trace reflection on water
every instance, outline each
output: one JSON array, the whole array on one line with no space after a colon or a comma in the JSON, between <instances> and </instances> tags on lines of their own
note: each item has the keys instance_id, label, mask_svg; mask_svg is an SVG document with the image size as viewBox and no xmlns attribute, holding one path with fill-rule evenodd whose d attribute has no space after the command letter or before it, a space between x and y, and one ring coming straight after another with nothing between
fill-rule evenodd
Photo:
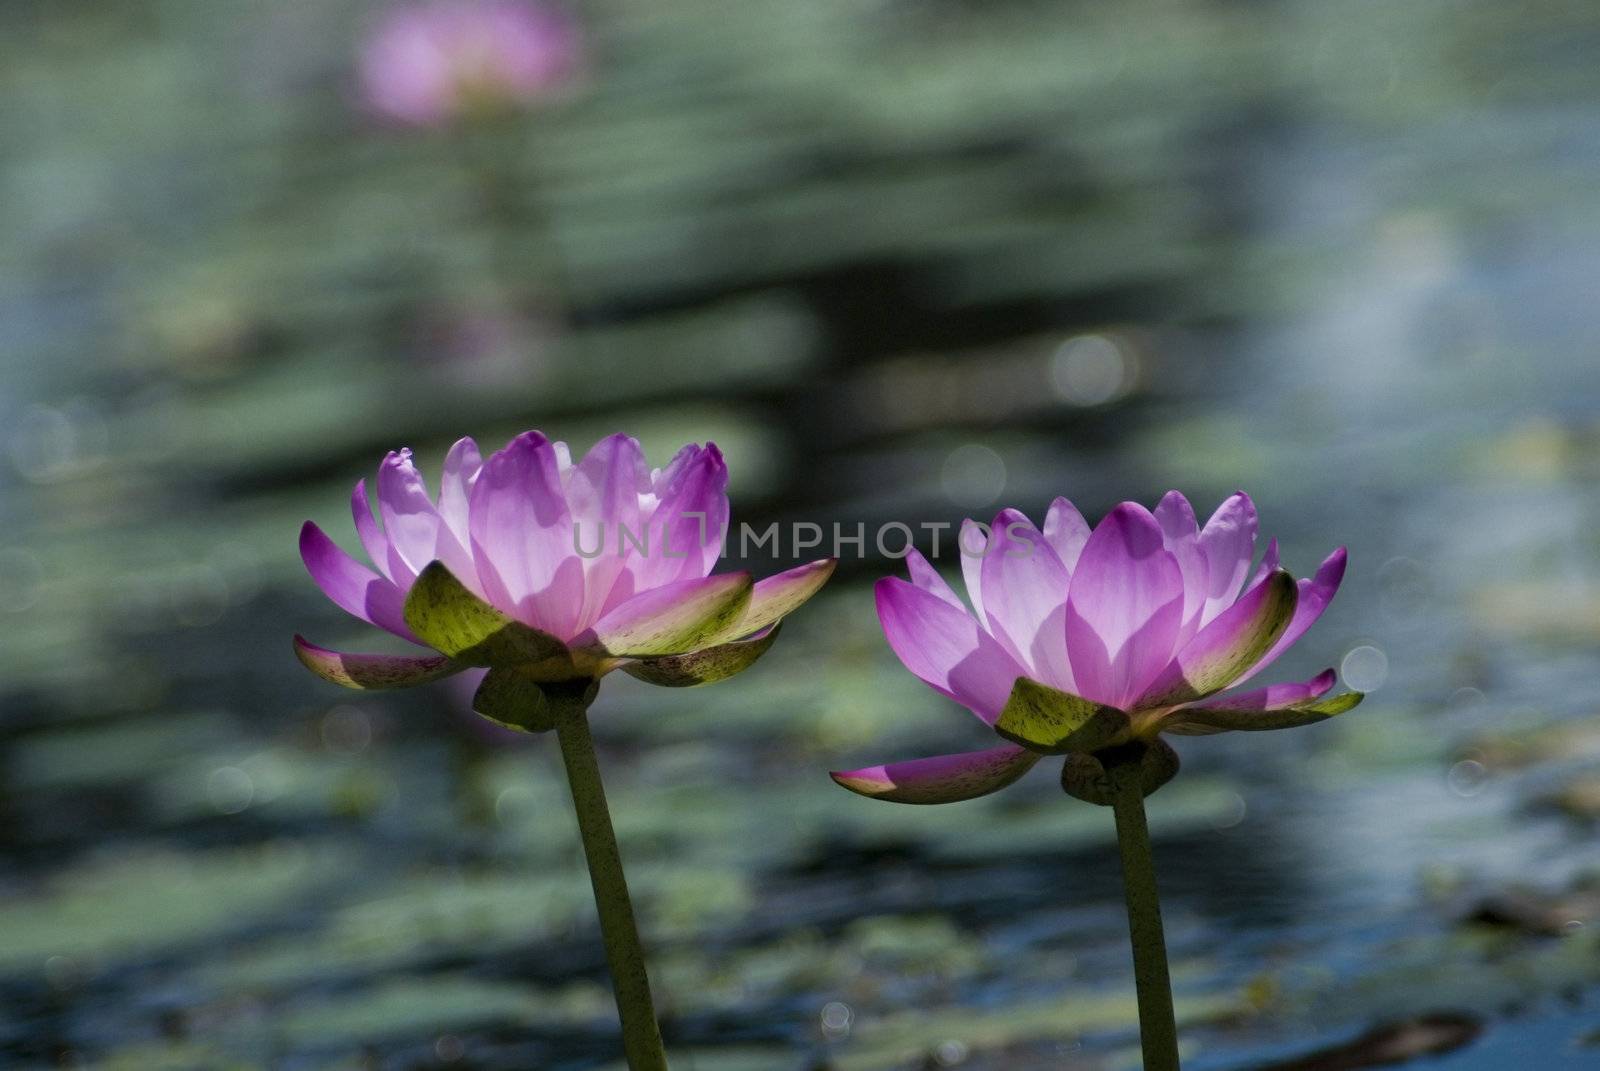
<instances>
[{"instance_id":1,"label":"reflection on water","mask_svg":"<svg viewBox=\"0 0 1600 1071\"><path fill-rule=\"evenodd\" d=\"M457 433L492 441L532 424L582 443L625 426L657 457L683 439L716 438L733 461L735 519L921 524L1069 494L1089 513L1178 485L1202 502L1247 486L1298 573L1346 541L1351 579L1283 677L1331 664L1373 697L1352 716L1302 733L1180 741L1187 773L1151 802L1187 1037L1199 1071L1283 1062L1407 1017L1451 1012L1485 1029L1434 1067L1589 1066L1596 1061L1596 646L1600 639L1600 430L1593 281L1600 274L1597 16L1560 3L1424 3L796 4L757 1L592 9L593 82L567 106L472 144L371 128L347 106L348 69L362 4L19 4L0 15L2 161L0 651L4 667L0 796L0 1053L20 1067L608 1067L609 998L549 742L486 733L451 691L352 699L301 674L287 651L292 630L357 647L374 641L322 602L294 560L294 531L308 515L337 531L348 485L391 445L414 444L429 467ZM833 789L823 772L858 757L976 746L972 724L898 669L876 629L867 583L892 564L854 560L751 677L677 696L609 680L596 717L675 1049L692 1069L1131 1067L1134 1017L1108 820L1036 774L1005 796L930 811L876 806ZM491 164L514 181L486 216L478 182Z\"/></svg>"}]
</instances>

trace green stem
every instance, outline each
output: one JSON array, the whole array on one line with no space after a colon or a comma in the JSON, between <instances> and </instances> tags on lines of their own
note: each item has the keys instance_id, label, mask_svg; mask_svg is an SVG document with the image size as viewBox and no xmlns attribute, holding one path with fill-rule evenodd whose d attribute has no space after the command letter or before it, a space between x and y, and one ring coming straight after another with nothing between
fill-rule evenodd
<instances>
[{"instance_id":1,"label":"green stem","mask_svg":"<svg viewBox=\"0 0 1600 1071\"><path fill-rule=\"evenodd\" d=\"M1122 864L1134 964L1144 1071L1179 1071L1177 1033L1168 964L1150 840L1145 812L1141 749L1104 761L1113 792L1113 807Z\"/></svg>"},{"instance_id":2,"label":"green stem","mask_svg":"<svg viewBox=\"0 0 1600 1071\"><path fill-rule=\"evenodd\" d=\"M666 1071L668 1066L654 1010L643 953L586 715L580 710L560 717L557 731L590 875L621 1024L625 1055L630 1071Z\"/></svg>"}]
</instances>

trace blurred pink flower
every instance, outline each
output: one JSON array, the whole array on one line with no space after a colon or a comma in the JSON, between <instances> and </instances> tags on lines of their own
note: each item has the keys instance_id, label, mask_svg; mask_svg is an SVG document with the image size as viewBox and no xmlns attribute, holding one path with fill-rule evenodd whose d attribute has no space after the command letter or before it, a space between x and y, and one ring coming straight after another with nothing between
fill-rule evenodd
<instances>
[{"instance_id":1,"label":"blurred pink flower","mask_svg":"<svg viewBox=\"0 0 1600 1071\"><path fill-rule=\"evenodd\" d=\"M982 751L901 762L833 774L837 783L866 796L906 803L953 802L991 793L1018 779L1046 754L1067 755L1063 785L1073 794L1099 803L1097 752L1132 745L1146 750L1148 793L1177 771L1177 757L1158 735L1287 728L1323 720L1357 705L1357 692L1324 699L1337 680L1332 668L1307 680L1218 695L1265 670L1318 620L1338 589L1347 563L1344 547L1334 550L1311 578L1297 580L1280 567L1277 540L1271 541L1253 570L1257 532L1257 509L1242 491L1225 500L1203 527L1185 496L1173 490L1151 511L1136 503L1122 502L1093 530L1069 501L1057 498L1040 529L1016 509L1002 510L987 533L970 520L962 529L961 554L970 611L927 561L913 550L908 558L911 579L884 578L876 588L878 615L890 645L906 667L936 690L962 704L1009 742Z\"/></svg>"},{"instance_id":2,"label":"blurred pink flower","mask_svg":"<svg viewBox=\"0 0 1600 1071\"><path fill-rule=\"evenodd\" d=\"M421 126L440 125L471 114L499 111L536 102L569 84L580 66L581 42L576 25L564 11L550 5L518 0L436 0L398 7L388 13L363 46L360 62L361 91L367 104L379 114L402 123Z\"/></svg>"}]
</instances>

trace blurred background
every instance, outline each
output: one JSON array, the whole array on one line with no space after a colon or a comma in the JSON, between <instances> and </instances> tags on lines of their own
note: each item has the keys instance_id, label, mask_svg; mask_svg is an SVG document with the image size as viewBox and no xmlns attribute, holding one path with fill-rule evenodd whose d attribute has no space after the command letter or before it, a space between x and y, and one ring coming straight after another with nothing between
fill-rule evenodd
<instances>
[{"instance_id":1,"label":"blurred background","mask_svg":"<svg viewBox=\"0 0 1600 1071\"><path fill-rule=\"evenodd\" d=\"M326 603L299 565L295 533L309 516L349 546L348 489L392 447L415 446L429 474L459 434L491 446L533 426L582 448L618 428L638 435L659 464L683 441L716 439L731 460L734 522L950 522L1068 494L1091 516L1180 487L1202 511L1244 486L1299 575L1346 542L1352 570L1334 607L1274 676L1298 680L1330 663L1371 698L1351 716L1294 733L1178 740L1186 772L1150 802L1190 1069L1359 1069L1430 1052L1441 1070L1600 1067L1600 538L1600 65L1600 7L1556 0L579 0L562 9L340 0L7 0L0 12L0 1064L140 1069L617 1068L613 1010L554 742L488 733L450 686L375 696L339 692L295 664L288 637L373 650L376 632ZM747 676L685 693L609 678L593 714L676 1067L689 1071L1135 1068L1135 1009L1109 813L1064 798L1047 763L1008 793L949 808L897 808L837 790L826 770L984 745L982 727L898 667L874 620L872 541Z\"/></svg>"}]
</instances>

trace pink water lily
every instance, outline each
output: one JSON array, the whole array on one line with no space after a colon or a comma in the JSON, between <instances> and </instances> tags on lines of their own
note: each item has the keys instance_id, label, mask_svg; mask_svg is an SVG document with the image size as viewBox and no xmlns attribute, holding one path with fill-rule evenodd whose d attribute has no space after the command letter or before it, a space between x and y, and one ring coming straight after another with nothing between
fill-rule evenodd
<instances>
[{"instance_id":1,"label":"pink water lily","mask_svg":"<svg viewBox=\"0 0 1600 1071\"><path fill-rule=\"evenodd\" d=\"M1147 793L1176 773L1178 757L1158 735L1284 728L1323 720L1358 704L1357 692L1324 699L1337 680L1332 668L1308 680L1230 692L1268 667L1318 620L1340 585L1347 561L1344 547L1335 550L1309 579L1297 580L1280 567L1277 541L1270 542L1253 570L1258 513L1242 491L1225 500L1202 528L1184 495L1169 492L1153 512L1134 502L1120 504L1093 529L1064 497L1052 503L1041 530L1017 510L1003 510L988 530L968 520L961 533L962 563L970 610L925 559L913 550L908 557L910 581L885 577L876 587L878 614L889 643L906 667L936 690L964 705L1009 742L982 751L875 766L832 775L839 784L863 795L905 803L948 803L991 793L1017 780L1048 753L1067 756L1062 783L1074 796L1107 802L1096 753L1132 746L1142 749Z\"/></svg>"},{"instance_id":2,"label":"pink water lily","mask_svg":"<svg viewBox=\"0 0 1600 1071\"><path fill-rule=\"evenodd\" d=\"M823 559L756 582L745 571L712 575L728 524L727 469L715 444L685 446L664 468L651 470L637 441L621 434L604 439L574 464L566 445L528 431L485 460L471 438L456 442L445 459L437 497L431 494L407 449L388 454L378 470L375 517L364 480L356 484L351 501L355 529L372 567L355 560L311 521L301 529L300 552L314 580L333 602L357 617L431 651L416 655L351 654L325 649L295 636L295 652L308 668L331 682L354 688L404 688L476 666L490 669L473 702L479 712L522 729L544 727L527 721L529 707L551 688L585 687L617 667L652 683L681 686L709 683L745 669L770 647L782 617L814 595L831 573L835 562Z\"/></svg>"},{"instance_id":3,"label":"pink water lily","mask_svg":"<svg viewBox=\"0 0 1600 1071\"><path fill-rule=\"evenodd\" d=\"M380 115L401 123L420 126L440 125L469 114L499 111L535 102L570 83L580 64L580 40L575 24L560 8L527 0L433 0L399 7L387 14L363 47L360 65L361 87L367 104Z\"/></svg>"}]
</instances>

